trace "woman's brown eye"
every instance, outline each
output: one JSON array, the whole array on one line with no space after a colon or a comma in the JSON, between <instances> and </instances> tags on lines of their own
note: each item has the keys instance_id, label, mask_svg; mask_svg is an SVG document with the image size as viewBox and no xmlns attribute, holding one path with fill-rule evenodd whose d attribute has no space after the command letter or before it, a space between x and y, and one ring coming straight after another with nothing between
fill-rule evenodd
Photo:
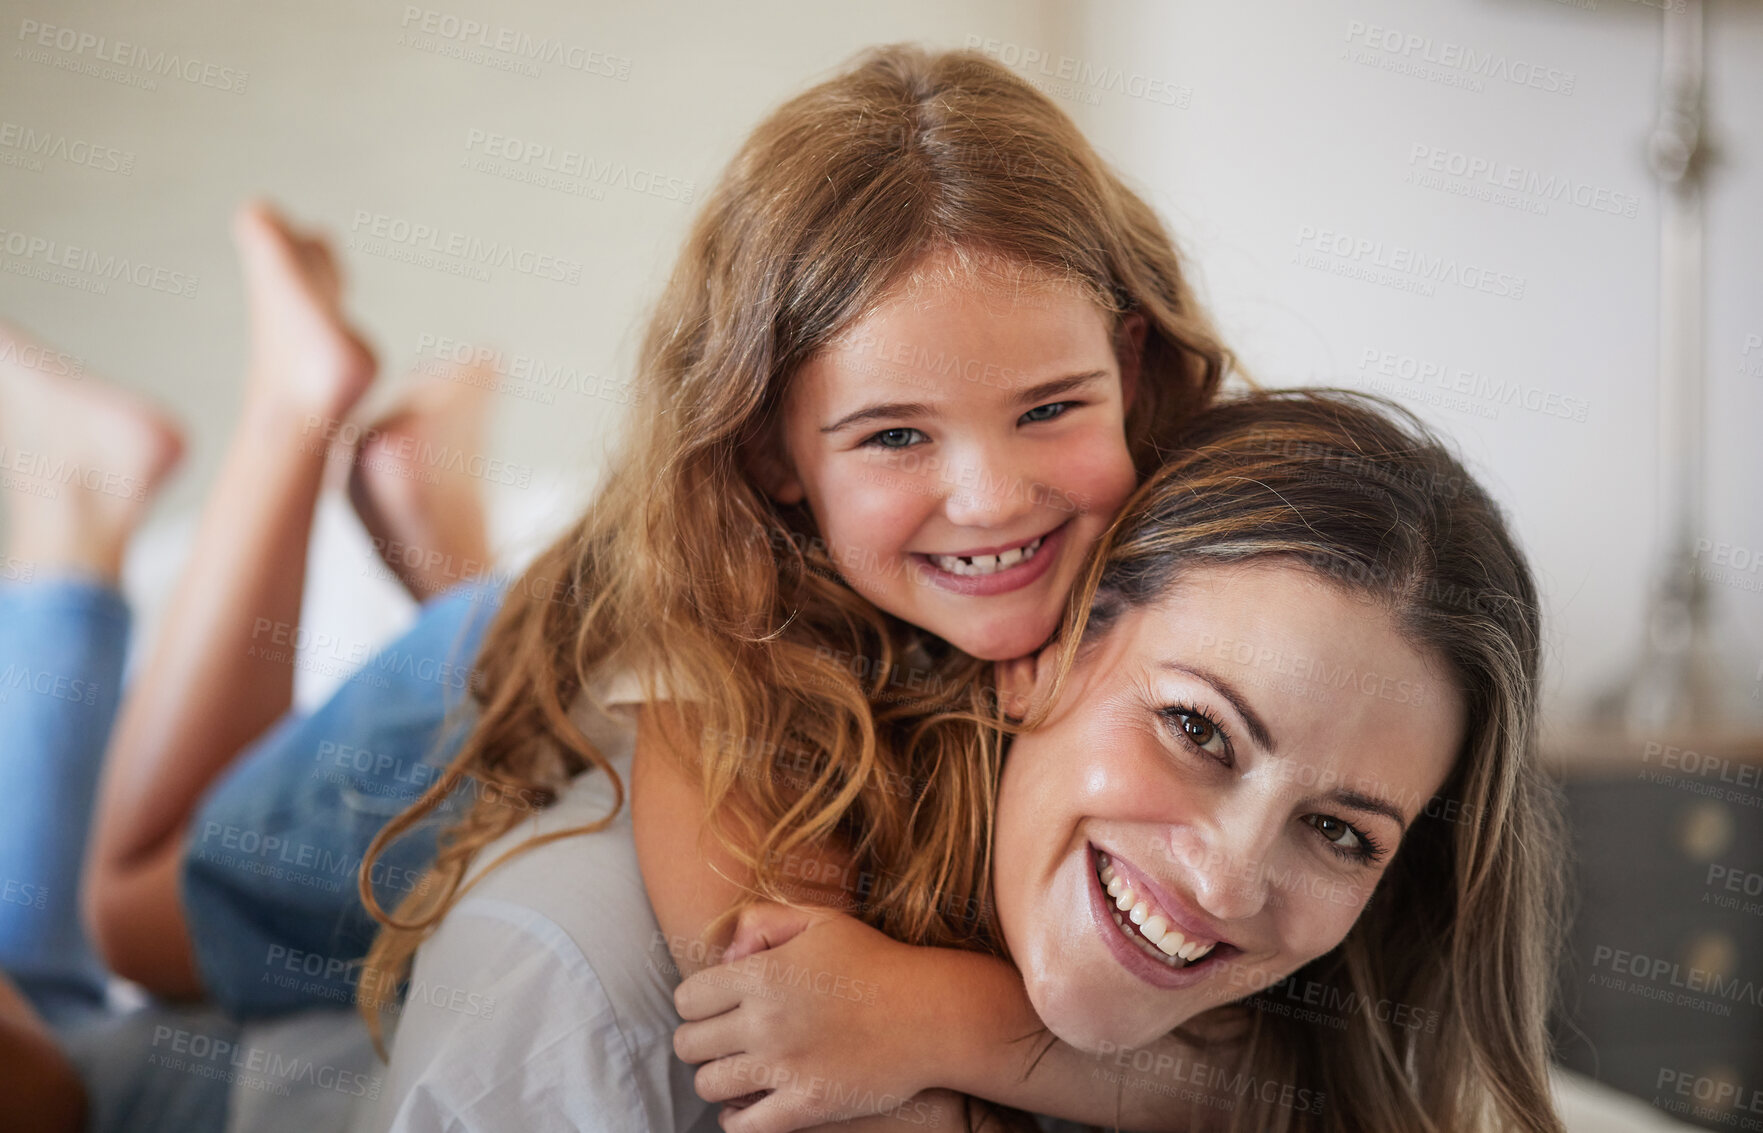
<instances>
[{"instance_id":1,"label":"woman's brown eye","mask_svg":"<svg viewBox=\"0 0 1763 1133\"><path fill-rule=\"evenodd\" d=\"M1227 759L1229 751L1228 740L1220 727L1207 717L1195 711L1181 708L1169 708L1163 710L1165 717L1179 729L1185 741L1213 758Z\"/></svg>"},{"instance_id":2,"label":"woman's brown eye","mask_svg":"<svg viewBox=\"0 0 1763 1133\"><path fill-rule=\"evenodd\" d=\"M1324 816L1315 816L1313 824L1330 842L1337 842L1349 832L1349 828L1343 823L1336 819Z\"/></svg>"}]
</instances>

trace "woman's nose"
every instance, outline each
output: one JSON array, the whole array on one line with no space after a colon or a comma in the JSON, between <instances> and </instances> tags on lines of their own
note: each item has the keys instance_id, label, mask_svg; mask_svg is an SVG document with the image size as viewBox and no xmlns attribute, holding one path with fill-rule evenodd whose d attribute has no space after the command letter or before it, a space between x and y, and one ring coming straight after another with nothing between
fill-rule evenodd
<instances>
[{"instance_id":1,"label":"woman's nose","mask_svg":"<svg viewBox=\"0 0 1763 1133\"><path fill-rule=\"evenodd\" d=\"M1178 858L1188 867L1194 888L1193 896L1204 912L1221 921L1241 920L1255 916L1267 905L1269 884L1267 864L1269 842L1248 829L1258 825L1253 819L1239 818L1194 837L1191 827L1175 848Z\"/></svg>"}]
</instances>

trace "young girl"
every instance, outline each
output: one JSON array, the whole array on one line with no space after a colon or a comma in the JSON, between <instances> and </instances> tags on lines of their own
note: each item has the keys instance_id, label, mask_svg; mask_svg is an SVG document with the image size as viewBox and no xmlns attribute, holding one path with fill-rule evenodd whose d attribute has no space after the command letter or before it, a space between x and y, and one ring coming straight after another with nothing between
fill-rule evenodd
<instances>
[{"instance_id":1,"label":"young girl","mask_svg":"<svg viewBox=\"0 0 1763 1133\"><path fill-rule=\"evenodd\" d=\"M1076 591L1058 644L999 669L1005 701L1031 707L1004 761L982 946L1019 964L1039 1020L1119 1089L1124 1112L1159 1104L1204 1130L1560 1129L1549 1099L1545 1021L1555 970L1563 843L1557 800L1535 752L1540 630L1535 584L1497 509L1456 460L1408 414L1373 399L1318 391L1248 396L1203 413L1168 464L1129 502ZM758 1104L725 1114L728 1131L795 1129L819 1109L807 1083L962 1085L963 1050L938 1002L913 993L935 950L905 947L848 916L755 906L744 913L735 950L746 959L694 976L679 987L681 1056L710 1062L698 1080L716 1100L772 1088ZM802 972L885 979L878 997L828 995ZM1200 1050L1169 1053L1158 1040L1184 1025Z\"/></svg>"},{"instance_id":2,"label":"young girl","mask_svg":"<svg viewBox=\"0 0 1763 1133\"><path fill-rule=\"evenodd\" d=\"M982 705L984 660L1023 656L1053 634L1088 549L1178 425L1211 399L1226 365L1154 213L1111 175L1063 113L1007 69L970 54L887 49L784 105L750 137L696 223L643 344L631 441L591 512L509 594L480 654L480 722L446 776L375 844L383 847L470 778L496 791L558 798L553 817L480 803L443 841L431 882L405 902L361 979L369 1010L394 990L419 939L439 923L411 982L387 1093L395 1121L419 1127L438 1117L491 1127L598 1064L605 1079L637 1082L603 1104L657 1116L680 1108L676 1081L619 1069L666 1059L667 1001L619 1029L620 987L646 994L670 983L648 952L654 925L612 882L633 860L619 820L631 735L594 707L644 705L631 780L634 839L657 920L686 968L703 930L745 892L781 896L787 853L836 841L859 859L913 862L874 894L878 925L907 938L934 929L941 892L971 892L985 873L984 817L995 786L958 727L917 728L937 708ZM1001 962L977 990L1022 1001L1020 979ZM605 839L566 839L596 820L615 824ZM1073 1116L1102 1116L1107 1107L1066 1099ZM929 942L954 943L978 932L972 924ZM591 1121L590 1105L555 1119Z\"/></svg>"}]
</instances>

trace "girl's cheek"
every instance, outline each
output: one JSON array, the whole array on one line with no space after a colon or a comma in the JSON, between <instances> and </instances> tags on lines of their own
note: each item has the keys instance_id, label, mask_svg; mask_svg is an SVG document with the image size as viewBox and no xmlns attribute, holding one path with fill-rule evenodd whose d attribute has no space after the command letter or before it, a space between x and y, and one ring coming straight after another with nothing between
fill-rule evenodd
<instances>
[{"instance_id":1,"label":"girl's cheek","mask_svg":"<svg viewBox=\"0 0 1763 1133\"><path fill-rule=\"evenodd\" d=\"M911 536L934 505L934 498L920 477L891 469L861 466L840 478L827 498L830 527L837 527L849 535L852 541L869 545L903 542Z\"/></svg>"},{"instance_id":2,"label":"girl's cheek","mask_svg":"<svg viewBox=\"0 0 1763 1133\"><path fill-rule=\"evenodd\" d=\"M1136 473L1123 439L1117 432L1099 427L1074 436L1052 464L1057 470L1058 486L1067 494L1075 497L1075 506L1083 510L1097 513L1104 521L1110 519L1136 485Z\"/></svg>"}]
</instances>

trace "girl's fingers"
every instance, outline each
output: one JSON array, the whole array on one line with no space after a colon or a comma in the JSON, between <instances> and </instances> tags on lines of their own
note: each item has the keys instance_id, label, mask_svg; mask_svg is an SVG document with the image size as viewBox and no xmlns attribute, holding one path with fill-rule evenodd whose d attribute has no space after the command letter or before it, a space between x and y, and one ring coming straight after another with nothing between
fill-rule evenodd
<instances>
[{"instance_id":1,"label":"girl's fingers","mask_svg":"<svg viewBox=\"0 0 1763 1133\"><path fill-rule=\"evenodd\" d=\"M715 1105L746 1098L766 1088L754 1077L759 1064L750 1056L742 1054L718 1059L700 1067L694 1077L694 1087L700 1098Z\"/></svg>"},{"instance_id":2,"label":"girl's fingers","mask_svg":"<svg viewBox=\"0 0 1763 1133\"><path fill-rule=\"evenodd\" d=\"M754 953L780 946L826 915L825 912L768 902L758 902L741 911L731 943L723 958L726 963L734 963Z\"/></svg>"},{"instance_id":3,"label":"girl's fingers","mask_svg":"<svg viewBox=\"0 0 1763 1133\"><path fill-rule=\"evenodd\" d=\"M682 1061L691 1064L705 1063L740 1054L743 1050L741 1019L737 1012L729 1012L697 1022L688 1022L675 1029L674 1048L676 1056Z\"/></svg>"},{"instance_id":4,"label":"girl's fingers","mask_svg":"<svg viewBox=\"0 0 1763 1133\"><path fill-rule=\"evenodd\" d=\"M683 1020L696 1021L720 1015L737 1007L750 992L749 979L739 968L725 965L696 973L685 980L675 989L674 1000L676 1010Z\"/></svg>"},{"instance_id":5,"label":"girl's fingers","mask_svg":"<svg viewBox=\"0 0 1763 1133\"><path fill-rule=\"evenodd\" d=\"M773 1091L756 1102L740 1108L725 1107L719 1115L719 1124L726 1133L790 1133L818 1124L817 1119L793 1100L786 1091Z\"/></svg>"}]
</instances>

